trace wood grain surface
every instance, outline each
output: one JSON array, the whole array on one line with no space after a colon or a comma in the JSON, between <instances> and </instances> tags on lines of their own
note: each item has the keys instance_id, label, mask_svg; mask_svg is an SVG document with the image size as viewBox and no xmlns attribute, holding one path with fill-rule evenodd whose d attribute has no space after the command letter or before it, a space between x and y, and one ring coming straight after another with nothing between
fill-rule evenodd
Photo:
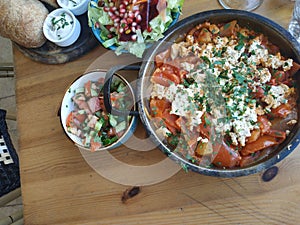
<instances>
[{"instance_id":1,"label":"wood grain surface","mask_svg":"<svg viewBox=\"0 0 300 225\"><path fill-rule=\"evenodd\" d=\"M124 55L118 57L100 45L74 62L58 65L48 65L30 60L15 48L14 57L16 78L17 119L18 123L22 192L24 207L24 222L29 225L54 224L165 224L300 224L300 177L298 171L300 167L300 158L299 147L278 165L279 169L278 175L269 182L263 182L260 174L251 175L246 177L230 178L219 178L205 176L191 172L180 171L165 181L150 185L140 187L139 193L132 197L122 201L123 194L133 187L122 185L106 179L89 166L76 146L66 138L57 115L64 92L69 84L80 75L91 68L108 68L113 65L136 60L132 56ZM271 19L287 28L292 12L294 2L286 0L265 0L262 6L254 12ZM132 151L123 146L110 152L114 157L129 164L140 165L147 165L165 159L165 155L156 149L146 152ZM182 18L201 11L221 8L216 0L185 0ZM139 136L146 137L145 132L139 127Z\"/></svg>"}]
</instances>

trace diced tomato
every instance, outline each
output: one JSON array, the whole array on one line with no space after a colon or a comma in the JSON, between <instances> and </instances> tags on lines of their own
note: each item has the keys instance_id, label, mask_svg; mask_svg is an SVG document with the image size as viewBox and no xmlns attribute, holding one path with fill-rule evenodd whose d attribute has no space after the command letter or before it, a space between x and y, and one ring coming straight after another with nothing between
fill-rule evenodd
<instances>
[{"instance_id":1,"label":"diced tomato","mask_svg":"<svg viewBox=\"0 0 300 225\"><path fill-rule=\"evenodd\" d=\"M201 43L207 43L211 42L212 36L212 35L208 29L207 28L203 28L200 32L197 38L197 41Z\"/></svg>"},{"instance_id":2,"label":"diced tomato","mask_svg":"<svg viewBox=\"0 0 300 225\"><path fill-rule=\"evenodd\" d=\"M279 144L277 138L269 135L262 135L264 136L260 136L255 142L249 143L241 150L241 154L244 156L246 156L250 154L264 149Z\"/></svg>"},{"instance_id":3,"label":"diced tomato","mask_svg":"<svg viewBox=\"0 0 300 225\"><path fill-rule=\"evenodd\" d=\"M220 28L220 36L224 36L229 37L232 35L234 35L236 31L235 32L235 27L237 23L237 20L234 20L224 25Z\"/></svg>"},{"instance_id":4,"label":"diced tomato","mask_svg":"<svg viewBox=\"0 0 300 225\"><path fill-rule=\"evenodd\" d=\"M248 139L247 142L248 143L246 144L251 143L257 140L259 137L261 133L260 129L255 129L251 131L251 135Z\"/></svg>"},{"instance_id":5,"label":"diced tomato","mask_svg":"<svg viewBox=\"0 0 300 225\"><path fill-rule=\"evenodd\" d=\"M287 104L283 104L279 105L277 108L271 110L272 114L277 117L284 118L289 114L292 112L292 108L290 104L286 103Z\"/></svg>"},{"instance_id":6,"label":"diced tomato","mask_svg":"<svg viewBox=\"0 0 300 225\"><path fill-rule=\"evenodd\" d=\"M80 124L84 122L87 116L85 115L87 114L81 114L77 112L71 111L73 112L70 112L66 120L66 125L67 127L71 127L75 125L74 124L75 122L76 127L78 122Z\"/></svg>"},{"instance_id":7,"label":"diced tomato","mask_svg":"<svg viewBox=\"0 0 300 225\"><path fill-rule=\"evenodd\" d=\"M70 127L72 122L73 122L73 112L70 112L68 116L67 117L66 122L66 126L69 127Z\"/></svg>"},{"instance_id":8,"label":"diced tomato","mask_svg":"<svg viewBox=\"0 0 300 225\"><path fill-rule=\"evenodd\" d=\"M259 99L264 97L265 96L264 91L259 85L258 87L257 85L256 90L255 92L252 92L252 94L255 98L259 98Z\"/></svg>"},{"instance_id":9,"label":"diced tomato","mask_svg":"<svg viewBox=\"0 0 300 225\"><path fill-rule=\"evenodd\" d=\"M98 80L98 84L104 84L105 78L104 77L100 77Z\"/></svg>"},{"instance_id":10,"label":"diced tomato","mask_svg":"<svg viewBox=\"0 0 300 225\"><path fill-rule=\"evenodd\" d=\"M257 119L261 133L263 134L268 133L271 127L271 123L270 122L267 118L266 116L258 116Z\"/></svg>"},{"instance_id":11,"label":"diced tomato","mask_svg":"<svg viewBox=\"0 0 300 225\"><path fill-rule=\"evenodd\" d=\"M85 95L88 97L92 96L91 95L91 81L90 80L88 81L84 84Z\"/></svg>"},{"instance_id":12,"label":"diced tomato","mask_svg":"<svg viewBox=\"0 0 300 225\"><path fill-rule=\"evenodd\" d=\"M166 123L175 128L179 130L181 128L177 126L176 122L179 117L177 115L173 114L170 113L170 109L166 109L166 111L165 109L162 115L163 120L164 119Z\"/></svg>"},{"instance_id":13,"label":"diced tomato","mask_svg":"<svg viewBox=\"0 0 300 225\"><path fill-rule=\"evenodd\" d=\"M92 137L90 144L90 151L93 152L94 152L98 149L102 147L102 144L99 142L95 142L93 138Z\"/></svg>"},{"instance_id":14,"label":"diced tomato","mask_svg":"<svg viewBox=\"0 0 300 225\"><path fill-rule=\"evenodd\" d=\"M211 132L210 117L208 113L207 113L203 114L203 115L201 119L201 123L198 128L198 133L199 131L201 135L209 139L210 139Z\"/></svg>"},{"instance_id":15,"label":"diced tomato","mask_svg":"<svg viewBox=\"0 0 300 225\"><path fill-rule=\"evenodd\" d=\"M164 64L166 60L170 57L170 49L168 49L156 55L155 60L156 66L159 67L163 64Z\"/></svg>"},{"instance_id":16,"label":"diced tomato","mask_svg":"<svg viewBox=\"0 0 300 225\"><path fill-rule=\"evenodd\" d=\"M269 136L273 136L273 137L277 138L277 139L279 143L283 142L286 138L286 132L278 130L275 130L271 129L268 133Z\"/></svg>"},{"instance_id":17,"label":"diced tomato","mask_svg":"<svg viewBox=\"0 0 300 225\"><path fill-rule=\"evenodd\" d=\"M167 109L171 107L171 103L168 101L164 99L151 99L150 102L150 107L152 114L154 117L158 117L162 118L163 112Z\"/></svg>"},{"instance_id":18,"label":"diced tomato","mask_svg":"<svg viewBox=\"0 0 300 225\"><path fill-rule=\"evenodd\" d=\"M259 150L258 152L256 152L252 154L247 156L243 156L241 159L240 163L239 164L240 167L245 167L251 164L257 160L260 155L260 154Z\"/></svg>"},{"instance_id":19,"label":"diced tomato","mask_svg":"<svg viewBox=\"0 0 300 225\"><path fill-rule=\"evenodd\" d=\"M276 79L274 80L278 83L281 83L285 81L286 80L288 75L283 71L278 71L272 76Z\"/></svg>"},{"instance_id":20,"label":"diced tomato","mask_svg":"<svg viewBox=\"0 0 300 225\"><path fill-rule=\"evenodd\" d=\"M156 69L153 74L151 78L151 81L167 87L170 86L171 83L179 84L181 82L179 76L175 74L175 72L172 68L171 66L164 66L160 68L158 68Z\"/></svg>"},{"instance_id":21,"label":"diced tomato","mask_svg":"<svg viewBox=\"0 0 300 225\"><path fill-rule=\"evenodd\" d=\"M223 140L221 144L216 144L213 146L212 163L217 167L226 167L230 168L234 167L238 165L241 159L241 157L238 151L235 151L233 147L229 146L228 146Z\"/></svg>"}]
</instances>

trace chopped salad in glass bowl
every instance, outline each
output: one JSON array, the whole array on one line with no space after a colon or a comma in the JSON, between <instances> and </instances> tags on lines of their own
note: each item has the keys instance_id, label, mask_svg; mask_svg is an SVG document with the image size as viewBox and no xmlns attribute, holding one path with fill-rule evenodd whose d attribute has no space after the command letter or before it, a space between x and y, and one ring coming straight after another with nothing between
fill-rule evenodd
<instances>
[{"instance_id":1,"label":"chopped salad in glass bowl","mask_svg":"<svg viewBox=\"0 0 300 225\"><path fill-rule=\"evenodd\" d=\"M178 20L184 0L104 0L91 0L88 9L88 18L89 24L95 36L104 47L115 51L117 55L128 52L140 58L142 57L144 52L153 42L157 41L163 37L163 33Z\"/></svg>"}]
</instances>

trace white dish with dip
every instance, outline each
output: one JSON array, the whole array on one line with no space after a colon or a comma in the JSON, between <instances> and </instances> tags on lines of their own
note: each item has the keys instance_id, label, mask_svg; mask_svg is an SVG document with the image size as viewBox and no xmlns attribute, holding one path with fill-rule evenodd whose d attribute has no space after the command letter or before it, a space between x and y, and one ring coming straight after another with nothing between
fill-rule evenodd
<instances>
[{"instance_id":1,"label":"white dish with dip","mask_svg":"<svg viewBox=\"0 0 300 225\"><path fill-rule=\"evenodd\" d=\"M81 26L78 20L71 11L67 9L60 8L55 10L54 10L50 13L49 13L44 22L43 27L43 32L46 38L57 45L62 47L66 47L74 43L78 38L80 34L81 30Z\"/></svg>"},{"instance_id":2,"label":"white dish with dip","mask_svg":"<svg viewBox=\"0 0 300 225\"><path fill-rule=\"evenodd\" d=\"M63 8L69 9L73 14L77 16L77 15L81 15L85 13L87 11L90 0L57 0L58 5Z\"/></svg>"}]
</instances>

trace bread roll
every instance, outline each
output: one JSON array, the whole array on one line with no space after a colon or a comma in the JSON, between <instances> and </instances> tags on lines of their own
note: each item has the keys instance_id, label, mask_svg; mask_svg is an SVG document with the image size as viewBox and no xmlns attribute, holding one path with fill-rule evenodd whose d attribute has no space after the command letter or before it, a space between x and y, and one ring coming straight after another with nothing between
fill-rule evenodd
<instances>
[{"instance_id":1,"label":"bread roll","mask_svg":"<svg viewBox=\"0 0 300 225\"><path fill-rule=\"evenodd\" d=\"M15 1L9 0L0 0L0 35L4 37L8 38L22 46L29 48L36 48L41 46L47 41L43 34L43 23L46 17L49 13L46 7L40 1L36 0L19 0Z\"/></svg>"},{"instance_id":2,"label":"bread roll","mask_svg":"<svg viewBox=\"0 0 300 225\"><path fill-rule=\"evenodd\" d=\"M55 8L58 8L59 7L56 0L41 0L39 1L44 2L50 5Z\"/></svg>"}]
</instances>

